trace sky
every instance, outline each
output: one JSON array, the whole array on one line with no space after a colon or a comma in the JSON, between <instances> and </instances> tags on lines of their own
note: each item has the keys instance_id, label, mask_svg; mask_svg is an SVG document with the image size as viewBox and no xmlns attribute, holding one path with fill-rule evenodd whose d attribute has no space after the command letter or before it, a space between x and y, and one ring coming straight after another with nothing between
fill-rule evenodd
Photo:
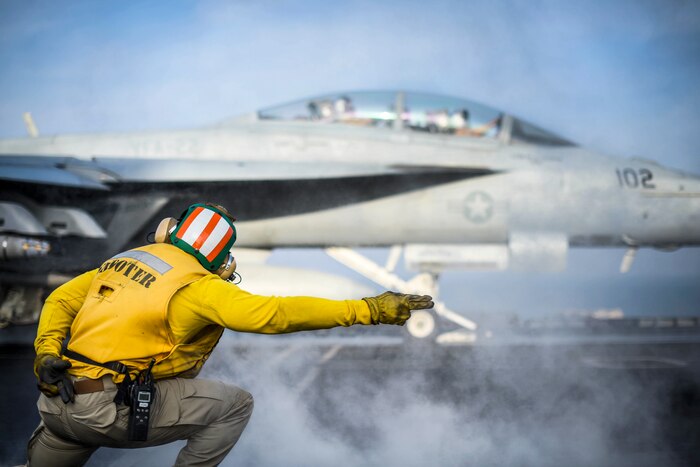
<instances>
[{"instance_id":1,"label":"sky","mask_svg":"<svg viewBox=\"0 0 700 467\"><path fill-rule=\"evenodd\" d=\"M41 134L98 132L202 126L257 109L311 95L344 90L399 89L438 93L476 100L519 116L591 149L613 155L643 157L676 168L700 174L700 4L692 1L404 1L400 2L246 1L4 1L0 6L0 137L25 136L22 112L31 111ZM562 274L474 273L447 272L440 281L445 299L461 312L484 309L528 313L619 307L632 314L693 314L700 300L700 254L696 248L674 253L642 251L629 275L617 273L623 250L577 250L570 253L568 271ZM345 274L318 252L276 252L273 263L297 262L300 254L320 268ZM385 252L370 252L379 259Z\"/></svg>"}]
</instances>

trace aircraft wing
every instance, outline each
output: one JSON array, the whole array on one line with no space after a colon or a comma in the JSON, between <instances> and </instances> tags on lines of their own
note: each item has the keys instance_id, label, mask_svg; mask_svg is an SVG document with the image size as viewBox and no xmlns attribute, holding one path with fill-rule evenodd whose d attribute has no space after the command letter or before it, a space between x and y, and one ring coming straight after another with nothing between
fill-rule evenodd
<instances>
[{"instance_id":1,"label":"aircraft wing","mask_svg":"<svg viewBox=\"0 0 700 467\"><path fill-rule=\"evenodd\" d=\"M331 162L237 161L227 161L187 159L147 159L94 157L88 160L62 156L8 155L0 155L0 180L66 186L80 188L108 190L110 185L122 182L182 182L273 180L342 178L393 174L449 172L454 173L472 172L476 175L485 175L495 172L487 168L436 166L360 164Z\"/></svg>"},{"instance_id":2,"label":"aircraft wing","mask_svg":"<svg viewBox=\"0 0 700 467\"><path fill-rule=\"evenodd\" d=\"M197 201L208 200L230 206L240 220L272 219L311 212L318 212L420 190L424 188L497 173L487 168L393 165L326 162L249 161L178 159L150 159L95 157L88 159L60 156L15 155L0 156L0 235L10 236L9 241L15 248L4 252L5 259L2 269L25 273L41 265L57 271L73 271L93 266L94 260L144 242L161 218L179 214L183 207ZM43 237L53 243L47 258L26 260L30 252L28 239ZM333 244L336 236L325 236L324 244Z\"/></svg>"},{"instance_id":3,"label":"aircraft wing","mask_svg":"<svg viewBox=\"0 0 700 467\"><path fill-rule=\"evenodd\" d=\"M69 157L8 155L0 157L0 180L25 183L34 183L100 190L108 190L106 183L116 181L115 176L106 169L97 164Z\"/></svg>"}]
</instances>

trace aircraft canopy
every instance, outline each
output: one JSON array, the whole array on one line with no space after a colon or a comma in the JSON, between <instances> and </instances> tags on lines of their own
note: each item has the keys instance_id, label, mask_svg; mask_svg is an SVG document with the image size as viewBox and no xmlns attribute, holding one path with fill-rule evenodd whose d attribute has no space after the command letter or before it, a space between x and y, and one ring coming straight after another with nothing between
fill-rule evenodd
<instances>
[{"instance_id":1,"label":"aircraft canopy","mask_svg":"<svg viewBox=\"0 0 700 467\"><path fill-rule=\"evenodd\" d=\"M381 91L368 91L331 94L301 100L258 111L258 118L262 120L289 120L380 127L399 130L404 129L421 132L465 137L488 138L496 138L503 132L509 132L508 137L503 139L516 143L524 143L554 145L573 145L569 141L517 118L508 117L508 125L504 125L505 113L476 102L453 97L413 92Z\"/></svg>"}]
</instances>

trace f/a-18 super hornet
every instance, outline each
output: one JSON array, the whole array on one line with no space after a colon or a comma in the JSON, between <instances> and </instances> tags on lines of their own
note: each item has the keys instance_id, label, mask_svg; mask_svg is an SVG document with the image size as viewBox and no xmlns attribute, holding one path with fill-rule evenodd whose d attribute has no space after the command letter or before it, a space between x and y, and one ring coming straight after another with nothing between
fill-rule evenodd
<instances>
[{"instance_id":1,"label":"f/a-18 super hornet","mask_svg":"<svg viewBox=\"0 0 700 467\"><path fill-rule=\"evenodd\" d=\"M700 177L665 168L651 161L612 157L593 152L502 111L463 99L408 92L348 92L304 99L198 129L109 134L38 136L32 124L30 138L0 140L0 282L3 302L0 314L5 322L35 319L41 297L55 285L123 250L143 243L161 219L180 212L191 203L206 200L226 205L238 218L238 246L262 251L285 247L321 247L331 256L385 286L407 292L436 292L436 276L446 268L532 268L552 270L564 268L568 247L609 246L626 248L620 269L628 270L638 247L673 248L700 244ZM380 266L351 249L362 246L392 246L386 266ZM417 313L408 328L416 336L430 335L433 316ZM472 330L476 324L437 301L436 313ZM331 284L328 275L312 280L307 276L286 274L284 283ZM419 274L408 282L393 272L402 253L408 266Z\"/></svg>"}]
</instances>

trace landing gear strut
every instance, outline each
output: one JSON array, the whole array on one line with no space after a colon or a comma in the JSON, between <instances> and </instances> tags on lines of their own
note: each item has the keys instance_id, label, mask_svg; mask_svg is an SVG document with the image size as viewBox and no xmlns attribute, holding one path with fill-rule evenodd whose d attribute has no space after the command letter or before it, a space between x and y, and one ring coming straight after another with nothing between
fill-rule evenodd
<instances>
[{"instance_id":1,"label":"landing gear strut","mask_svg":"<svg viewBox=\"0 0 700 467\"><path fill-rule=\"evenodd\" d=\"M402 246L394 246L390 251L387 264L383 267L351 249L339 247L326 248L325 252L331 257L346 266L387 289L409 294L427 294L432 296L435 304L434 314L430 311L415 311L407 323L406 328L409 334L416 339L424 339L433 338L439 343L452 343L457 339L462 342L473 342L475 338L476 323L451 310L439 299L438 280L438 273L420 273L407 282L393 272L402 252ZM457 332L445 333L435 336L440 331L435 314L464 328Z\"/></svg>"}]
</instances>

